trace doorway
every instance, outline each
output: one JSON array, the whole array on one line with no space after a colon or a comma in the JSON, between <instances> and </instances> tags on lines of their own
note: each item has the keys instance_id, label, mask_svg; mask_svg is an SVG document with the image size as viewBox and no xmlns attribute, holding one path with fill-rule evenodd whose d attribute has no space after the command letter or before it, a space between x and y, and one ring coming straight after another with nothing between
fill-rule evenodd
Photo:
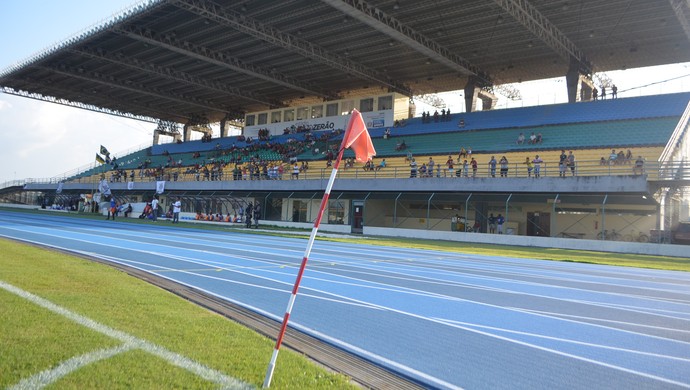
<instances>
[{"instance_id":1,"label":"doorway","mask_svg":"<svg viewBox=\"0 0 690 390\"><path fill-rule=\"evenodd\" d=\"M363 219L364 207L364 201L352 201L352 213L353 213L351 221L352 221L351 228L352 233L363 234L364 217Z\"/></svg>"},{"instance_id":2,"label":"doorway","mask_svg":"<svg viewBox=\"0 0 690 390\"><path fill-rule=\"evenodd\" d=\"M535 236L550 237L550 213L534 212L527 212L527 221L526 232L527 236Z\"/></svg>"}]
</instances>

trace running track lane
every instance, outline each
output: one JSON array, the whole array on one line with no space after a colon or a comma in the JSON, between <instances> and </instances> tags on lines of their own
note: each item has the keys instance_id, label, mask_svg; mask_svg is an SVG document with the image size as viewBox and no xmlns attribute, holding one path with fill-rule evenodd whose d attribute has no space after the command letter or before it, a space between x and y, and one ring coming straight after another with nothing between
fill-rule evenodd
<instances>
[{"instance_id":1,"label":"running track lane","mask_svg":"<svg viewBox=\"0 0 690 390\"><path fill-rule=\"evenodd\" d=\"M688 273L472 255L316 241L292 314L290 325L425 383L429 388L508 389L524 388L575 389L610 388L690 388L690 277ZM228 232L204 231L173 227L164 221L147 225L71 218L52 214L40 215L0 211L0 236L45 244L126 264L195 287L274 318L281 319L307 240Z\"/></svg>"}]
</instances>

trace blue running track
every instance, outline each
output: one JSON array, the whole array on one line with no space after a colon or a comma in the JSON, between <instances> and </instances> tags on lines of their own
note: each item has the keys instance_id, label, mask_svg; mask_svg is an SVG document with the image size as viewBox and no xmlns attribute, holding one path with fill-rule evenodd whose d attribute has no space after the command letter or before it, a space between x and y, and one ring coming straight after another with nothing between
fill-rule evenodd
<instances>
[{"instance_id":1,"label":"blue running track","mask_svg":"<svg viewBox=\"0 0 690 390\"><path fill-rule=\"evenodd\" d=\"M291 318L291 326L418 380L430 388L505 389L661 389L690 388L690 273L522 259L373 246L364 244L346 244L316 240ZM167 221L143 225L117 221L103 221L0 211L0 236L53 246L132 266L200 289L276 319L282 318L307 240L228 232L195 230L169 226Z\"/></svg>"}]
</instances>

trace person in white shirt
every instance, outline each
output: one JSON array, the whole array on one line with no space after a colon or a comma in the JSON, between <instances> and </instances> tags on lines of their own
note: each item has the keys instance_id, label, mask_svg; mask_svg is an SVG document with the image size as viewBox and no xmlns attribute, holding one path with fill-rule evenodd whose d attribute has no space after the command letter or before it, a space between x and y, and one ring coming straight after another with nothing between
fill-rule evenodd
<instances>
[{"instance_id":1,"label":"person in white shirt","mask_svg":"<svg viewBox=\"0 0 690 390\"><path fill-rule=\"evenodd\" d=\"M158 210L158 206L159 202L156 196L154 196L151 203L152 211L152 219L155 223L157 220Z\"/></svg>"},{"instance_id":2,"label":"person in white shirt","mask_svg":"<svg viewBox=\"0 0 690 390\"><path fill-rule=\"evenodd\" d=\"M179 198L177 198L175 202L173 204L173 219L172 223L179 223L179 216L181 209L181 202Z\"/></svg>"}]
</instances>

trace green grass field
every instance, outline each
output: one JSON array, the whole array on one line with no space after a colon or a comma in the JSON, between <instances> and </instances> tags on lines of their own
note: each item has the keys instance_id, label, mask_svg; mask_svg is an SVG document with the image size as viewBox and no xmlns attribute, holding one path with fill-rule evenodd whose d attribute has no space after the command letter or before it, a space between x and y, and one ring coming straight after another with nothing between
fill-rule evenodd
<instances>
[{"instance_id":1,"label":"green grass field","mask_svg":"<svg viewBox=\"0 0 690 390\"><path fill-rule=\"evenodd\" d=\"M111 328L156 345L251 386L261 387L274 342L227 319L184 300L173 294L109 267L83 259L5 240L0 240L0 281L19 288ZM77 357L90 356L99 351L110 351L123 345L122 341L91 329L37 305L0 287L0 388L10 387L45 370L55 369ZM217 384L140 348L133 348L83 366L57 378L51 385L57 388L218 388ZM345 237L319 239L456 252L586 263L690 271L690 259L555 249L518 247L439 241L367 237L366 239ZM346 377L331 373L313 364L304 357L284 349L280 355L271 388L286 389L355 388ZM248 230L182 222L178 227L244 232ZM306 238L293 232L275 230L256 234L269 234ZM93 215L60 214L77 218L101 218ZM132 218L128 223L147 223Z\"/></svg>"},{"instance_id":2,"label":"green grass field","mask_svg":"<svg viewBox=\"0 0 690 390\"><path fill-rule=\"evenodd\" d=\"M107 266L71 256L0 239L0 280L109 327L147 341L253 386L260 387L274 346L274 342L221 316L199 307L172 294ZM0 388L10 387L45 370L51 369L73 358L116 347L123 342L95 331L0 288ZM78 389L93 388L161 389L166 388L218 388L216 384L147 351L136 348L85 366L58 378L52 385L56 388ZM312 389L355 388L346 377L328 372L302 356L283 349L279 357L271 389Z\"/></svg>"}]
</instances>

